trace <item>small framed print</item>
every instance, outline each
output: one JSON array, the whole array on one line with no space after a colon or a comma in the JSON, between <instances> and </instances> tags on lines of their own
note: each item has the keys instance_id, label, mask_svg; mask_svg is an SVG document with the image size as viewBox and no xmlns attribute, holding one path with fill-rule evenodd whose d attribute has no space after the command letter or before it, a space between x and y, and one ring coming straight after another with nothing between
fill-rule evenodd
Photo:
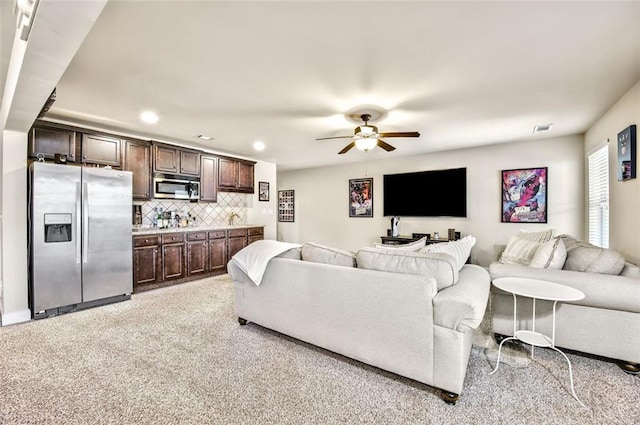
<instances>
[{"instance_id":1,"label":"small framed print","mask_svg":"<svg viewBox=\"0 0 640 425\"><path fill-rule=\"evenodd\" d=\"M624 181L636 178L636 125L631 125L617 134L618 150L618 181Z\"/></svg>"},{"instance_id":2,"label":"small framed print","mask_svg":"<svg viewBox=\"0 0 640 425\"><path fill-rule=\"evenodd\" d=\"M294 216L295 218L294 209L294 190L279 190L278 193L278 222L294 222Z\"/></svg>"},{"instance_id":3,"label":"small framed print","mask_svg":"<svg viewBox=\"0 0 640 425\"><path fill-rule=\"evenodd\" d=\"M268 201L270 200L269 193L269 182L259 182L258 191L259 189L259 201Z\"/></svg>"}]
</instances>

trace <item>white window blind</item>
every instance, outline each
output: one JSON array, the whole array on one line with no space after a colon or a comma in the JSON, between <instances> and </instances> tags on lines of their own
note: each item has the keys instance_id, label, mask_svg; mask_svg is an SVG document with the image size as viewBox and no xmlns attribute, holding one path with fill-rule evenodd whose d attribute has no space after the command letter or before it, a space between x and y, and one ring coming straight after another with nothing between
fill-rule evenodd
<instances>
[{"instance_id":1,"label":"white window blind","mask_svg":"<svg viewBox=\"0 0 640 425\"><path fill-rule=\"evenodd\" d=\"M588 203L589 207L588 232L589 242L593 244L607 249L609 245L609 176L608 145L605 145L588 156Z\"/></svg>"}]
</instances>

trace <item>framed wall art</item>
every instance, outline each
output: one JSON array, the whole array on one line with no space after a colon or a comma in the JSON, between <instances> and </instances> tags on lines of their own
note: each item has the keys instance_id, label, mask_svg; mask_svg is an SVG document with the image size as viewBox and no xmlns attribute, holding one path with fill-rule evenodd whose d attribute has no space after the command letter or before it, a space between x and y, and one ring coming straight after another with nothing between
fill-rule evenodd
<instances>
[{"instance_id":1,"label":"framed wall art","mask_svg":"<svg viewBox=\"0 0 640 425\"><path fill-rule=\"evenodd\" d=\"M279 190L278 193L278 222L294 222L294 216L295 218L294 209L294 190Z\"/></svg>"},{"instance_id":2,"label":"framed wall art","mask_svg":"<svg viewBox=\"0 0 640 425\"><path fill-rule=\"evenodd\" d=\"M547 167L542 167L538 168L517 169L509 170L502 170L502 222L513 223L547 223L547 175L548 171Z\"/></svg>"},{"instance_id":3,"label":"framed wall art","mask_svg":"<svg viewBox=\"0 0 640 425\"><path fill-rule=\"evenodd\" d=\"M373 178L362 178L358 179L349 179L349 217L373 217Z\"/></svg>"},{"instance_id":4,"label":"framed wall art","mask_svg":"<svg viewBox=\"0 0 640 425\"><path fill-rule=\"evenodd\" d=\"M269 201L270 197L269 196L269 182L259 182L258 188L259 194L259 201Z\"/></svg>"},{"instance_id":5,"label":"framed wall art","mask_svg":"<svg viewBox=\"0 0 640 425\"><path fill-rule=\"evenodd\" d=\"M624 181L636 178L636 125L631 125L619 133L618 132L617 139L618 161L618 181Z\"/></svg>"}]
</instances>

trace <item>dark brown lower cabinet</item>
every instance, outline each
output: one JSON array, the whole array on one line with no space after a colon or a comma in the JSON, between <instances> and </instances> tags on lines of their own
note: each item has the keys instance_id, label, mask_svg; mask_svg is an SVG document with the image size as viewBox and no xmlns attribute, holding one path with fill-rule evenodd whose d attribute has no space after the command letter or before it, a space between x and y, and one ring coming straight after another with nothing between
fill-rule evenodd
<instances>
[{"instance_id":1,"label":"dark brown lower cabinet","mask_svg":"<svg viewBox=\"0 0 640 425\"><path fill-rule=\"evenodd\" d=\"M229 259L247 245L257 240L263 239L263 227L224 230L194 231L160 233L151 235L139 235L133 237L133 259L134 267L133 274L134 292L165 286L224 273Z\"/></svg>"},{"instance_id":2,"label":"dark brown lower cabinet","mask_svg":"<svg viewBox=\"0 0 640 425\"><path fill-rule=\"evenodd\" d=\"M185 246L184 242L182 243L168 244L162 245L161 249L162 251L161 261L162 279L165 280L179 279L185 277L185 266L184 262Z\"/></svg>"},{"instance_id":3,"label":"dark brown lower cabinet","mask_svg":"<svg viewBox=\"0 0 640 425\"><path fill-rule=\"evenodd\" d=\"M227 262L227 252L226 241L225 237L220 239L213 239L208 241L209 245L209 251L210 271L212 272L225 271Z\"/></svg>"},{"instance_id":4,"label":"dark brown lower cabinet","mask_svg":"<svg viewBox=\"0 0 640 425\"><path fill-rule=\"evenodd\" d=\"M195 241L191 242L187 242L187 276L194 276L206 273L209 271L209 245L207 241Z\"/></svg>"}]
</instances>

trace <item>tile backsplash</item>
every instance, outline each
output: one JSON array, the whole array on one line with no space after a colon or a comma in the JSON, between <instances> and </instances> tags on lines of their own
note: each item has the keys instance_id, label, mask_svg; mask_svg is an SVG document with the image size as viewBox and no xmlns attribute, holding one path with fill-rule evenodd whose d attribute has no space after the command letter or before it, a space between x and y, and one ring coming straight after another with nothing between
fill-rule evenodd
<instances>
[{"instance_id":1,"label":"tile backsplash","mask_svg":"<svg viewBox=\"0 0 640 425\"><path fill-rule=\"evenodd\" d=\"M229 217L231 213L237 214L233 224L247 224L247 194L221 192L217 194L218 203L212 203L204 202L192 203L188 201L172 200L154 200L142 202L134 202L134 204L141 205L142 215L142 227L148 227L153 224L154 208L160 207L165 211L175 211L179 213L186 211L196 218L198 225L219 225L229 224Z\"/></svg>"}]
</instances>

